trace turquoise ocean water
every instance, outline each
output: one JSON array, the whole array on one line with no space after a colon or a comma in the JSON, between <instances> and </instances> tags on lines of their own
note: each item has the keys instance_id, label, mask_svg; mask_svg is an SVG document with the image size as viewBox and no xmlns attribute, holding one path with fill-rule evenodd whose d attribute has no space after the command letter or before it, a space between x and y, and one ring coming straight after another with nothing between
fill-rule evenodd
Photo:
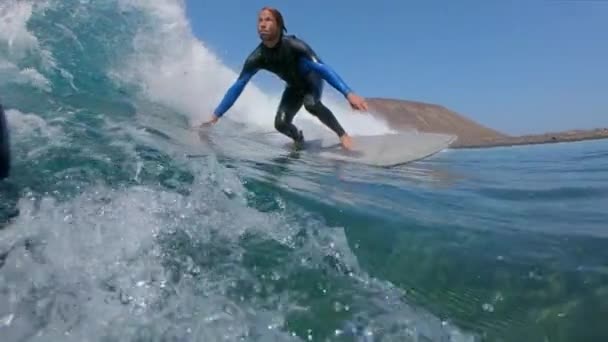
<instances>
[{"instance_id":1,"label":"turquoise ocean water","mask_svg":"<svg viewBox=\"0 0 608 342\"><path fill-rule=\"evenodd\" d=\"M305 153L296 154L265 143L255 129L270 130L278 95L264 93L251 84L223 123L201 136L184 128L209 113L236 75L204 43L192 38L181 1L162 0L36 1L4 0L0 5L0 95L10 127L13 158L12 176L0 184L0 341L607 341L608 329L608 141L467 150L446 150L426 160L390 169L326 161ZM348 129L356 133L386 132L385 124L364 115L353 116L329 95L328 99ZM310 131L321 128L302 114L299 122Z\"/></svg>"}]
</instances>

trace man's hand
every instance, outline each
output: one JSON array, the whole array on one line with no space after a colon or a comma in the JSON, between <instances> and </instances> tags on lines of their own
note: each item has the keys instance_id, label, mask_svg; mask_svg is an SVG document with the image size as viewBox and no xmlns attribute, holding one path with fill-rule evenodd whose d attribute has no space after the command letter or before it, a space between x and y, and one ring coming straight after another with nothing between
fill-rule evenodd
<instances>
[{"instance_id":1,"label":"man's hand","mask_svg":"<svg viewBox=\"0 0 608 342\"><path fill-rule=\"evenodd\" d=\"M201 126L210 126L218 122L219 118L218 116L214 115L212 115L212 118L208 121L203 123Z\"/></svg>"},{"instance_id":2,"label":"man's hand","mask_svg":"<svg viewBox=\"0 0 608 342\"><path fill-rule=\"evenodd\" d=\"M356 94L351 92L347 95L347 99L353 109L358 110L362 110L367 111L368 107L366 101L361 97Z\"/></svg>"},{"instance_id":3,"label":"man's hand","mask_svg":"<svg viewBox=\"0 0 608 342\"><path fill-rule=\"evenodd\" d=\"M220 118L212 114L212 118L209 120L205 122L204 122L197 127L192 127L195 128L200 128L209 127L216 123L219 119Z\"/></svg>"}]
</instances>

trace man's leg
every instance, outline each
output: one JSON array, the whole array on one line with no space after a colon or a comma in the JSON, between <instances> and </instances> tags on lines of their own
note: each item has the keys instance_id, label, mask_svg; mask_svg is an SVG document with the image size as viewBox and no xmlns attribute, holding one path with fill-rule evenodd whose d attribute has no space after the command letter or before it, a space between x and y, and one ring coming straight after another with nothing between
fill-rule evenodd
<instances>
[{"instance_id":1,"label":"man's leg","mask_svg":"<svg viewBox=\"0 0 608 342\"><path fill-rule=\"evenodd\" d=\"M305 104L305 109L309 112L315 116L325 125L333 131L339 136L337 137L342 137L346 132L336 118L330 109L325 106L321 101L317 101L311 104Z\"/></svg>"},{"instance_id":2,"label":"man's leg","mask_svg":"<svg viewBox=\"0 0 608 342\"><path fill-rule=\"evenodd\" d=\"M318 82L315 82L315 86L309 92L305 94L304 99L304 106L306 110L315 116L325 125L337 134L341 138L346 132L340 124L331 110L324 105L321 100L322 90L322 83Z\"/></svg>"},{"instance_id":3,"label":"man's leg","mask_svg":"<svg viewBox=\"0 0 608 342\"><path fill-rule=\"evenodd\" d=\"M307 75L311 85L309 90L304 97L304 105L306 110L315 116L325 125L337 134L343 147L348 150L352 149L353 145L352 138L345 131L336 118L330 109L329 109L322 103L321 99L323 88L323 84L322 79L317 75L313 73Z\"/></svg>"},{"instance_id":4,"label":"man's leg","mask_svg":"<svg viewBox=\"0 0 608 342\"><path fill-rule=\"evenodd\" d=\"M303 102L303 93L291 87L287 87L284 91L275 118L275 128L282 133L299 143L302 142L303 138L302 134L292 122L294 117L301 107Z\"/></svg>"}]
</instances>

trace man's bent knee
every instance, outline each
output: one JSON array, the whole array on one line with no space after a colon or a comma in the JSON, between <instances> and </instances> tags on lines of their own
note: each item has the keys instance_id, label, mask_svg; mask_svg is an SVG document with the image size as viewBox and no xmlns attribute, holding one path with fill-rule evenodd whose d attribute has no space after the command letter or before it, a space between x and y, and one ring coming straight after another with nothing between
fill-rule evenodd
<instances>
[{"instance_id":1,"label":"man's bent knee","mask_svg":"<svg viewBox=\"0 0 608 342\"><path fill-rule=\"evenodd\" d=\"M340 137L345 134L345 132L332 112L320 101L317 101L313 103L309 103L305 104L305 109L313 115L315 116L322 122L332 130Z\"/></svg>"},{"instance_id":2,"label":"man's bent knee","mask_svg":"<svg viewBox=\"0 0 608 342\"><path fill-rule=\"evenodd\" d=\"M312 114L316 116L318 116L321 112L323 108L323 105L318 102L314 103L306 104L304 106L307 111Z\"/></svg>"}]
</instances>

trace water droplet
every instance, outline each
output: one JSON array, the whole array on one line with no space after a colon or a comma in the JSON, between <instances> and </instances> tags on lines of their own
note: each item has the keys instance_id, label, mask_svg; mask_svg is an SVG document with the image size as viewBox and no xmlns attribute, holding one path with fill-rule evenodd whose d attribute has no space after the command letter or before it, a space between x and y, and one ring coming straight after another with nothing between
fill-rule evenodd
<instances>
[{"instance_id":1,"label":"water droplet","mask_svg":"<svg viewBox=\"0 0 608 342\"><path fill-rule=\"evenodd\" d=\"M13 315L12 313L0 319L0 327L5 326L10 326L14 317L14 313Z\"/></svg>"},{"instance_id":2,"label":"water droplet","mask_svg":"<svg viewBox=\"0 0 608 342\"><path fill-rule=\"evenodd\" d=\"M234 193L232 189L228 188L224 188L226 189L223 189L223 192L230 198L234 197Z\"/></svg>"},{"instance_id":3,"label":"water droplet","mask_svg":"<svg viewBox=\"0 0 608 342\"><path fill-rule=\"evenodd\" d=\"M119 297L120 302L124 305L129 304L130 300L131 297L126 294L125 293L121 291Z\"/></svg>"}]
</instances>

